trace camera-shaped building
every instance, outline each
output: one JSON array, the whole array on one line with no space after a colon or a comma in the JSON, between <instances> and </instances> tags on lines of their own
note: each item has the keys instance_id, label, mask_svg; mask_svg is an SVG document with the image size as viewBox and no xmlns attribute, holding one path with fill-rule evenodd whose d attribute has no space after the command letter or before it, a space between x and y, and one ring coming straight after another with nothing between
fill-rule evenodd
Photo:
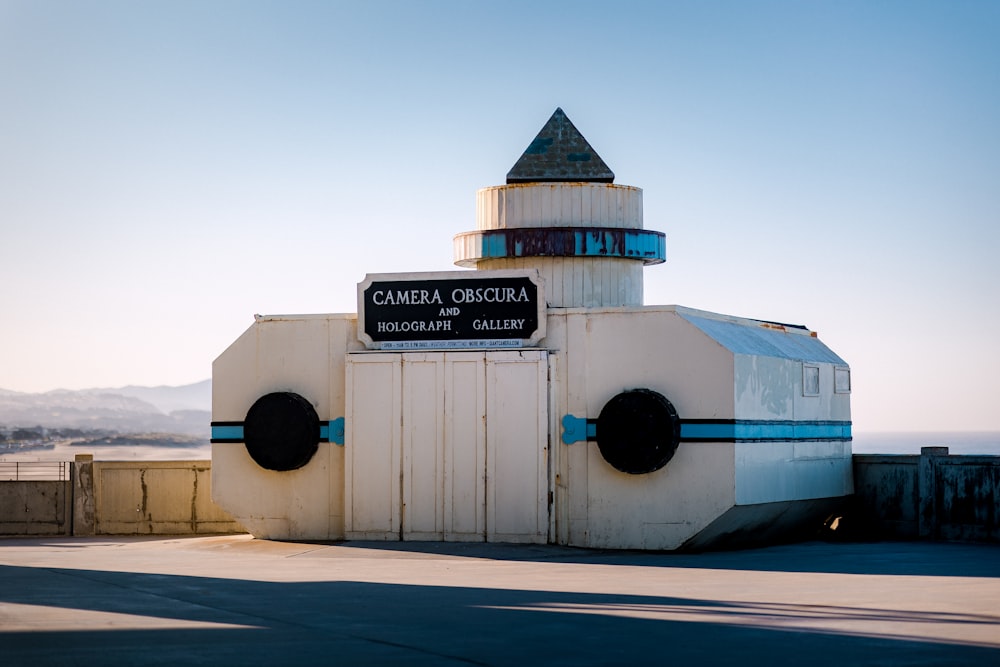
<instances>
[{"instance_id":1,"label":"camera-shaped building","mask_svg":"<svg viewBox=\"0 0 1000 667\"><path fill-rule=\"evenodd\" d=\"M693 549L767 542L820 522L852 491L849 366L805 327L727 316L678 306L642 306L642 267L665 261L665 236L643 228L641 189L614 184L614 174L558 108L501 184L477 192L477 229L455 236L455 263L476 271L368 275L358 286L358 314L259 317L213 364L213 498L259 538L312 540L352 539L529 542L608 548Z\"/></svg>"}]
</instances>

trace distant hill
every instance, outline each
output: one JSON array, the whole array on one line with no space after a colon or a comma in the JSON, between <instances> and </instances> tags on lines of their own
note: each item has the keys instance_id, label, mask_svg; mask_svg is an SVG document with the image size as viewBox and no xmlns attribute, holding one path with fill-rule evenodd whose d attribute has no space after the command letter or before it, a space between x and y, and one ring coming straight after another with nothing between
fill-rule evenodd
<instances>
[{"instance_id":1,"label":"distant hill","mask_svg":"<svg viewBox=\"0 0 1000 667\"><path fill-rule=\"evenodd\" d=\"M57 390L41 393L29 393L0 390L0 425L8 430L19 427L41 427L49 429L71 428L108 431L122 433L168 433L190 435L208 438L210 433L211 409L211 380L178 387L133 387L75 390Z\"/></svg>"},{"instance_id":2,"label":"distant hill","mask_svg":"<svg viewBox=\"0 0 1000 667\"><path fill-rule=\"evenodd\" d=\"M212 382L210 378L197 383L180 386L161 386L153 387L129 386L113 389L93 389L84 391L106 394L115 394L138 399L154 406L162 412L167 414L179 410L198 410L211 411Z\"/></svg>"}]
</instances>

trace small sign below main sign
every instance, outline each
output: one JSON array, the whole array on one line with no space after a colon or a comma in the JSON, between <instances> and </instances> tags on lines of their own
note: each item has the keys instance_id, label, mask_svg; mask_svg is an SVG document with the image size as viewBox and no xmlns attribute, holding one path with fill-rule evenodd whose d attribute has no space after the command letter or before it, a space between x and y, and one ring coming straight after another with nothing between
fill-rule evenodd
<instances>
[{"instance_id":1,"label":"small sign below main sign","mask_svg":"<svg viewBox=\"0 0 1000 667\"><path fill-rule=\"evenodd\" d=\"M537 270L520 271L470 271L392 274L369 274L358 286L358 337L370 349L399 350L491 348L513 348L533 346L545 336L545 300Z\"/></svg>"}]
</instances>

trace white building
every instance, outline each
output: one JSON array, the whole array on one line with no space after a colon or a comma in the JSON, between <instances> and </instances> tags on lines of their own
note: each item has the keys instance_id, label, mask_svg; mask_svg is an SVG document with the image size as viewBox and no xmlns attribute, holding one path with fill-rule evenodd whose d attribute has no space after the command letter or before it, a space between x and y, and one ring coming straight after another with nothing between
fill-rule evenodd
<instances>
[{"instance_id":1,"label":"white building","mask_svg":"<svg viewBox=\"0 0 1000 667\"><path fill-rule=\"evenodd\" d=\"M358 286L359 314L260 317L213 365L213 498L259 538L323 540L345 539L546 542L591 547L661 549L699 548L775 540L804 525L816 525L851 489L850 371L846 363L803 327L725 316L677 306L642 306L642 268L665 260L665 235L642 228L642 190L613 183L613 173L558 108L500 186L479 190L476 230L455 236L455 263L478 271L370 275Z\"/></svg>"}]
</instances>

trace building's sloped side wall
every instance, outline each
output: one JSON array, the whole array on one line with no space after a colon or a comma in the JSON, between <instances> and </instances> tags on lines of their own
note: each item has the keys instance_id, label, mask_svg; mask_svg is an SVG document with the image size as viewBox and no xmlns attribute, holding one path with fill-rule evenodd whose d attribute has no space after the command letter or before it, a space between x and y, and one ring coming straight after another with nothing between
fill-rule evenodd
<instances>
[{"instance_id":1,"label":"building's sloped side wall","mask_svg":"<svg viewBox=\"0 0 1000 667\"><path fill-rule=\"evenodd\" d=\"M623 391L642 388L660 392L674 405L681 419L733 419L733 355L676 314L671 307L651 308L592 311L550 311L546 343L554 360L551 385L554 418L553 433L559 435L558 419L567 414L596 420L607 401ZM579 442L555 447L556 530L557 542L580 546L610 548L674 549L730 508L734 502L734 455L732 443L681 443L672 460L661 470L636 476L618 471L603 459L596 442Z\"/></svg>"},{"instance_id":2,"label":"building's sloped side wall","mask_svg":"<svg viewBox=\"0 0 1000 667\"><path fill-rule=\"evenodd\" d=\"M253 403L262 396L272 392L287 391L299 394L312 403L320 420L327 421L345 417L344 361L347 350L361 349L356 332L356 317L352 315L266 317L256 323L225 351L213 364L213 422L242 422ZM344 447L331 442L322 442L313 458L303 467L293 471L277 472L262 468L253 461L242 443L213 443L213 498L257 537L276 539L341 539L344 534Z\"/></svg>"},{"instance_id":3,"label":"building's sloped side wall","mask_svg":"<svg viewBox=\"0 0 1000 667\"><path fill-rule=\"evenodd\" d=\"M819 442L753 442L736 444L736 504L745 505L848 496L853 492L850 442Z\"/></svg>"},{"instance_id":4,"label":"building's sloped side wall","mask_svg":"<svg viewBox=\"0 0 1000 667\"><path fill-rule=\"evenodd\" d=\"M736 445L736 501L738 505L748 505L844 496L853 493L850 440L824 440L820 437L816 441L804 440L761 442L741 442ZM821 433L825 430L841 432L846 428L829 424L850 422L850 395L834 391L834 363L821 361L809 363L819 371L819 393L807 396L803 389L803 361L789 358L736 354L734 362L736 418L742 420L759 420L765 423L789 424L788 436L798 431ZM817 344L815 340L800 335L764 332L773 338L794 336ZM779 426L775 434L783 432Z\"/></svg>"}]
</instances>

